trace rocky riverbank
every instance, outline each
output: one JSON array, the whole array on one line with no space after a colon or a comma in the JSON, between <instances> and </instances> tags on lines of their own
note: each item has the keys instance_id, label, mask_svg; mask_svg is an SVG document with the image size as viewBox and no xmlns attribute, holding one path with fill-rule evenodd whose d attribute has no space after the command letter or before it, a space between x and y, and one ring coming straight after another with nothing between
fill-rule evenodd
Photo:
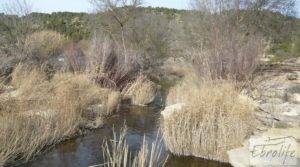
<instances>
[{"instance_id":1,"label":"rocky riverbank","mask_svg":"<svg viewBox=\"0 0 300 167\"><path fill-rule=\"evenodd\" d=\"M244 146L239 148L228 151L229 160L232 165L236 167L246 167L253 166L250 162L251 156L253 152L252 148L250 147L252 139L259 139L265 137L272 139L280 137L285 138L292 137L297 143L297 148L291 148L297 150L298 164L299 165L300 138L299 133L300 135L300 65L298 61L291 62L272 65L264 65L264 67L259 69L251 90L242 92L254 100L256 105L256 117L260 120L261 124L253 136L244 142ZM254 166L260 166L259 164Z\"/></svg>"}]
</instances>

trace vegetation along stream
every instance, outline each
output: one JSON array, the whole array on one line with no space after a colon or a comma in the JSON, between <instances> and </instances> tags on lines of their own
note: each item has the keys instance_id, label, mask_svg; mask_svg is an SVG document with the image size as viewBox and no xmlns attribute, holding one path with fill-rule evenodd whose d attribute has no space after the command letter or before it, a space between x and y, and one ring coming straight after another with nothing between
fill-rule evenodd
<instances>
[{"instance_id":1,"label":"vegetation along stream","mask_svg":"<svg viewBox=\"0 0 300 167\"><path fill-rule=\"evenodd\" d=\"M155 140L158 133L160 109L153 107L134 107L122 106L119 113L107 120L107 121L104 127L100 129L92 131L85 135L71 140L60 143L45 153L37 157L32 161L19 167L87 167L103 163L103 157L101 147L105 138L110 139L112 138L112 130L114 127L118 133L120 128L121 129L125 122L128 128L128 131L126 136L126 140L130 147L131 151L135 152L138 150L142 143L144 135L149 143ZM183 167L181 166L190 167L230 167L230 165L202 159L189 157L178 157L170 154L167 162L165 166L170 167ZM169 153L163 149L163 154L165 158Z\"/></svg>"}]
</instances>

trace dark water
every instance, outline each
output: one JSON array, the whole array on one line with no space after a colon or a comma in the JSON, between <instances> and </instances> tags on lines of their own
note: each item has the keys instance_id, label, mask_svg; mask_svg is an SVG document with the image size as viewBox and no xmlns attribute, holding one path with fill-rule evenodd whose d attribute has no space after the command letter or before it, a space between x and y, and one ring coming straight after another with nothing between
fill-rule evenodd
<instances>
[{"instance_id":1,"label":"dark water","mask_svg":"<svg viewBox=\"0 0 300 167\"><path fill-rule=\"evenodd\" d=\"M123 127L125 121L128 128L126 139L131 151L136 152L142 143L144 135L149 143L156 139L159 122L159 113L158 109L145 107L128 107L124 106L120 111L120 113L108 119L104 128L90 132L87 134L78 138L61 143L52 148L48 151L37 157L32 161L20 167L87 167L93 165L101 164L103 161L101 146L105 138L110 139L112 138L112 131L113 127L117 132ZM166 166L169 167L230 167L230 164L224 164L191 157L180 157L169 155L169 157ZM164 151L164 157L169 153Z\"/></svg>"}]
</instances>

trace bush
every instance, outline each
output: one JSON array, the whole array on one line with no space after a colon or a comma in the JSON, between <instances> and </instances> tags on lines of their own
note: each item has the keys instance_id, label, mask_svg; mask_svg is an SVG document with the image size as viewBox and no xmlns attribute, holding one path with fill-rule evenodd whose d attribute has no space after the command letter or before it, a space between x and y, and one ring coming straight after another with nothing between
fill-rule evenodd
<instances>
[{"instance_id":1,"label":"bush","mask_svg":"<svg viewBox=\"0 0 300 167\"><path fill-rule=\"evenodd\" d=\"M70 73L56 73L52 78L48 78L42 67L31 67L20 63L16 68L12 76L12 83L17 89L9 94L4 96L0 96L0 166L7 165L18 160L24 163L44 149L44 147L57 143L76 134L81 128L85 128L89 122L96 118L102 119L116 110L119 104L120 95L109 90L101 88L90 80L89 77L83 74L77 75ZM96 105L101 107L90 112L89 108ZM89 117L94 114L93 118Z\"/></svg>"},{"instance_id":2,"label":"bush","mask_svg":"<svg viewBox=\"0 0 300 167\"><path fill-rule=\"evenodd\" d=\"M295 41L292 48L292 55L295 57L300 57L300 38L299 38L296 40Z\"/></svg>"},{"instance_id":3,"label":"bush","mask_svg":"<svg viewBox=\"0 0 300 167\"><path fill-rule=\"evenodd\" d=\"M113 131L113 139L108 142L107 139L104 143L102 148L103 150L104 163L98 166L111 167L156 167L161 166L167 161L162 159L161 150L162 152L162 147L161 140L158 140L158 138L150 145L149 145L144 136L143 142L140 149L137 154L132 154L129 150L129 145L127 144L125 139L127 131L126 127L122 129L121 130L119 137L117 137L117 135L115 131ZM151 150L148 149L150 148ZM99 165L94 165L97 166Z\"/></svg>"},{"instance_id":4,"label":"bush","mask_svg":"<svg viewBox=\"0 0 300 167\"><path fill-rule=\"evenodd\" d=\"M135 81L130 84L127 85L123 91L122 94L127 97L130 97L131 99L132 104L137 105L147 105L151 103L154 99L156 95L157 89L156 84L149 80L144 76L139 76Z\"/></svg>"},{"instance_id":5,"label":"bush","mask_svg":"<svg viewBox=\"0 0 300 167\"><path fill-rule=\"evenodd\" d=\"M61 53L65 43L66 43L66 38L62 35L54 31L51 31L46 30L42 31L36 32L26 37L24 48L25 52L31 57L39 61L44 61L49 59L53 56L57 56Z\"/></svg>"},{"instance_id":6,"label":"bush","mask_svg":"<svg viewBox=\"0 0 300 167\"><path fill-rule=\"evenodd\" d=\"M255 127L254 107L249 103L248 99L241 97L233 84L229 81L222 81L218 80L209 82L207 81L199 85L194 82L187 80L176 86L170 90L170 94L168 96L168 104L181 103L185 103L184 108L163 119L162 124L162 131L165 143L169 151L177 155L194 156L221 161L228 162L227 151L234 148L241 146L246 137L251 134ZM183 97L179 98L181 94Z\"/></svg>"}]
</instances>

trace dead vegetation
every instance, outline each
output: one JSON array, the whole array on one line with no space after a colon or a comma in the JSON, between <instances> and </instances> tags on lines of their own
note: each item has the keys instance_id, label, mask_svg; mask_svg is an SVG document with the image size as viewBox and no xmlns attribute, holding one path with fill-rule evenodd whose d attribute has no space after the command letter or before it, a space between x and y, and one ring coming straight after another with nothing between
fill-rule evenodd
<instances>
[{"instance_id":1,"label":"dead vegetation","mask_svg":"<svg viewBox=\"0 0 300 167\"><path fill-rule=\"evenodd\" d=\"M179 155L191 155L219 161L228 161L226 151L236 147L241 146L246 137L253 131L255 123L254 109L250 102L246 99L241 97L232 82L219 80L202 82L201 86L198 82L193 82L193 80L185 80L170 90L170 94L168 96L168 104L185 103L185 107L180 111L174 113L162 122L164 140L167 148L173 153Z\"/></svg>"},{"instance_id":2,"label":"dead vegetation","mask_svg":"<svg viewBox=\"0 0 300 167\"><path fill-rule=\"evenodd\" d=\"M62 35L54 31L51 31L45 30L43 31L35 32L32 34L27 36L25 40L24 49L28 56L39 61L43 61L49 59L49 57L59 55L67 41L67 39Z\"/></svg>"},{"instance_id":3,"label":"dead vegetation","mask_svg":"<svg viewBox=\"0 0 300 167\"><path fill-rule=\"evenodd\" d=\"M95 82L104 87L110 88L118 90L122 90L126 85L135 79L139 68L138 65L138 53L132 50L127 49L126 52L124 49L108 38L104 36L95 36L87 54L87 73L92 77Z\"/></svg>"},{"instance_id":4,"label":"dead vegetation","mask_svg":"<svg viewBox=\"0 0 300 167\"><path fill-rule=\"evenodd\" d=\"M0 131L1 135L0 140L0 166L9 164L18 161L25 162L43 150L46 146L54 144L74 135L79 132L81 128L85 128L85 124L96 119L95 117L102 118L110 114L118 107L120 99L119 93L113 93L108 89L104 89L89 80L87 76L83 74L75 74L58 72L50 79L43 70L43 68L35 67L30 67L26 65L20 64L16 68L12 76L12 85L16 88L13 92L9 92L0 96ZM88 111L88 108L94 105L101 105L97 110ZM91 119L91 115L95 115Z\"/></svg>"},{"instance_id":5,"label":"dead vegetation","mask_svg":"<svg viewBox=\"0 0 300 167\"><path fill-rule=\"evenodd\" d=\"M151 103L154 99L156 95L157 89L157 88L156 84L148 79L144 76L139 76L135 81L130 84L126 85L128 86L124 88L123 93L122 91L123 96L128 97L131 99L132 104L137 105L146 105Z\"/></svg>"},{"instance_id":6,"label":"dead vegetation","mask_svg":"<svg viewBox=\"0 0 300 167\"><path fill-rule=\"evenodd\" d=\"M149 145L145 138L145 136L141 147L141 148L137 154L134 154L129 151L129 147L125 139L126 133L127 133L127 129L125 126L121 131L120 135L117 138L117 135L115 131L113 133L113 139L109 141L106 140L102 148L103 152L104 159L104 163L100 165L92 166L94 167L98 166L111 167L156 167L163 166L165 162L162 157L161 152L162 154L162 147L161 140L158 139L158 135L155 141L151 146L151 150L149 150Z\"/></svg>"}]
</instances>

